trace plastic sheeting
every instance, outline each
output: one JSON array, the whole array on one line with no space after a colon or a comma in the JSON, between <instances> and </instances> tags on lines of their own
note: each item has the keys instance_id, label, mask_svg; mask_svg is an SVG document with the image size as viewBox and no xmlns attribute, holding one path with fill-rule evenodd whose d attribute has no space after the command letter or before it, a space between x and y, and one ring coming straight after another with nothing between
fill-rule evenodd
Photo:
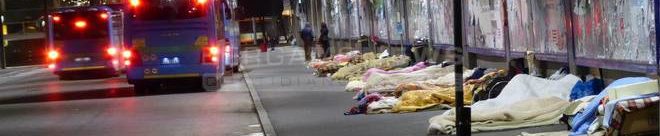
<instances>
[{"instance_id":1,"label":"plastic sheeting","mask_svg":"<svg viewBox=\"0 0 660 136\"><path fill-rule=\"evenodd\" d=\"M498 0L470 0L466 2L467 13L463 13L467 16L464 27L466 31L467 37L466 37L469 47L485 48L502 50L504 49L503 32L503 10L501 5L503 5L502 1Z\"/></svg>"},{"instance_id":2,"label":"plastic sheeting","mask_svg":"<svg viewBox=\"0 0 660 136\"><path fill-rule=\"evenodd\" d=\"M574 6L572 10L576 44L576 56L580 57L601 59L622 60L631 61L641 63L653 64L655 56L655 40L654 35L655 31L654 22L654 17L652 0L574 0L572 4Z\"/></svg>"},{"instance_id":3,"label":"plastic sheeting","mask_svg":"<svg viewBox=\"0 0 660 136\"><path fill-rule=\"evenodd\" d=\"M566 0L507 0L508 7L508 20L510 24L509 32L510 36L510 42L512 51L524 52L525 51L534 51L538 53L548 53L555 54L559 53L564 54L567 50L567 34L565 12L565 4Z\"/></svg>"},{"instance_id":4,"label":"plastic sheeting","mask_svg":"<svg viewBox=\"0 0 660 136\"><path fill-rule=\"evenodd\" d=\"M432 25L433 29L433 37L434 43L439 44L447 44L454 45L453 26L453 8L451 0L430 0L431 2L430 7L431 5L431 18L435 21Z\"/></svg>"}]
</instances>

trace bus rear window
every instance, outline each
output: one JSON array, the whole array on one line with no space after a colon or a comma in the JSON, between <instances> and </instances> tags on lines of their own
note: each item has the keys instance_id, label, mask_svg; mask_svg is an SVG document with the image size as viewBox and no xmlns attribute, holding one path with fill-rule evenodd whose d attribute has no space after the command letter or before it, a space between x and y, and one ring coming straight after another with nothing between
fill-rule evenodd
<instances>
[{"instance_id":1,"label":"bus rear window","mask_svg":"<svg viewBox=\"0 0 660 136\"><path fill-rule=\"evenodd\" d=\"M210 1L212 0L207 0L203 3L199 2L200 0L139 0L140 5L134 8L134 17L138 20L150 21L165 20L174 20L191 19L203 17L207 15L206 1Z\"/></svg>"},{"instance_id":2,"label":"bus rear window","mask_svg":"<svg viewBox=\"0 0 660 136\"><path fill-rule=\"evenodd\" d=\"M53 35L56 40L88 39L93 39L104 38L108 36L108 22L109 16L106 12L92 11L87 11L83 12L70 12L64 13L54 14L52 18L53 26Z\"/></svg>"}]
</instances>

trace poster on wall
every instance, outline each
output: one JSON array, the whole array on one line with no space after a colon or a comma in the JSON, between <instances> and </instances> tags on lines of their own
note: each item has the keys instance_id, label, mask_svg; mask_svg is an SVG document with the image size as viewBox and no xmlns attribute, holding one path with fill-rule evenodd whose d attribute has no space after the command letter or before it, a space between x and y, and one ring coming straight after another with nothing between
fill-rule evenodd
<instances>
[{"instance_id":1,"label":"poster on wall","mask_svg":"<svg viewBox=\"0 0 660 136\"><path fill-rule=\"evenodd\" d=\"M654 22L654 17L652 0L577 0L572 2L574 6L572 12L574 17L573 22L575 34L576 48L576 56L580 58L597 59L618 60L644 64L654 64L655 60L655 41L652 35L655 33Z\"/></svg>"}]
</instances>

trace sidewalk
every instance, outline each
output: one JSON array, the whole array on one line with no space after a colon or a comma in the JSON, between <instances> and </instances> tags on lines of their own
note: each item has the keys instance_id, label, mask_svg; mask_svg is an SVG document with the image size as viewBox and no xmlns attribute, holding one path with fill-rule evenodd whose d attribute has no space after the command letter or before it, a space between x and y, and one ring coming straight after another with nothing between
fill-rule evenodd
<instances>
[{"instance_id":1,"label":"sidewalk","mask_svg":"<svg viewBox=\"0 0 660 136\"><path fill-rule=\"evenodd\" d=\"M335 82L327 78L314 77L311 70L305 67L301 48L297 47L286 46L277 48L276 51L262 52L252 50L243 52L243 66L250 77L264 107L267 115L277 135L288 136L335 136L339 135L346 136L365 136L369 135L396 136L414 136L427 135L428 119L432 117L443 113L445 111L432 111L412 113L396 114L360 115L346 116L342 114L357 101L351 99L355 93L343 91L346 83ZM523 132L536 133L558 131L566 128L560 125L538 127L493 132L477 133L473 135L519 135Z\"/></svg>"}]
</instances>

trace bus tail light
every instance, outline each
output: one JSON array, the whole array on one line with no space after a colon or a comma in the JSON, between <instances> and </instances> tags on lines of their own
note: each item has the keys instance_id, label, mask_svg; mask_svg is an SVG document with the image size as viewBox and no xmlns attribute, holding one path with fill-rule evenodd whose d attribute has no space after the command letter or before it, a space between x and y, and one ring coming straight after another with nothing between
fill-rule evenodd
<instances>
[{"instance_id":1,"label":"bus tail light","mask_svg":"<svg viewBox=\"0 0 660 136\"><path fill-rule=\"evenodd\" d=\"M112 47L111 47L106 50L107 54L111 56L115 56L117 53L118 52L116 48Z\"/></svg>"},{"instance_id":2,"label":"bus tail light","mask_svg":"<svg viewBox=\"0 0 660 136\"><path fill-rule=\"evenodd\" d=\"M126 59L128 59L132 58L133 54L132 56L133 53L129 50L126 50L122 52L122 57Z\"/></svg>"},{"instance_id":3,"label":"bus tail light","mask_svg":"<svg viewBox=\"0 0 660 136\"><path fill-rule=\"evenodd\" d=\"M60 22L61 18L60 16L53 16L52 19L54 22Z\"/></svg>"},{"instance_id":4,"label":"bus tail light","mask_svg":"<svg viewBox=\"0 0 660 136\"><path fill-rule=\"evenodd\" d=\"M107 19L109 15L106 13L101 13L100 15L99 13L99 17L102 19Z\"/></svg>"},{"instance_id":5,"label":"bus tail light","mask_svg":"<svg viewBox=\"0 0 660 136\"><path fill-rule=\"evenodd\" d=\"M206 63L215 63L219 62L219 58L218 58L220 53L220 49L218 47L212 46L207 48L206 48L204 52L203 53L203 62Z\"/></svg>"},{"instance_id":6,"label":"bus tail light","mask_svg":"<svg viewBox=\"0 0 660 136\"><path fill-rule=\"evenodd\" d=\"M140 4L140 0L129 0L130 5L133 7L138 7Z\"/></svg>"},{"instance_id":7,"label":"bus tail light","mask_svg":"<svg viewBox=\"0 0 660 136\"><path fill-rule=\"evenodd\" d=\"M48 57L50 60L54 60L58 59L60 55L59 52L52 50L48 52Z\"/></svg>"},{"instance_id":8,"label":"bus tail light","mask_svg":"<svg viewBox=\"0 0 660 136\"><path fill-rule=\"evenodd\" d=\"M74 22L74 26L79 29L85 29L87 26L87 22L82 20L79 20Z\"/></svg>"}]
</instances>

